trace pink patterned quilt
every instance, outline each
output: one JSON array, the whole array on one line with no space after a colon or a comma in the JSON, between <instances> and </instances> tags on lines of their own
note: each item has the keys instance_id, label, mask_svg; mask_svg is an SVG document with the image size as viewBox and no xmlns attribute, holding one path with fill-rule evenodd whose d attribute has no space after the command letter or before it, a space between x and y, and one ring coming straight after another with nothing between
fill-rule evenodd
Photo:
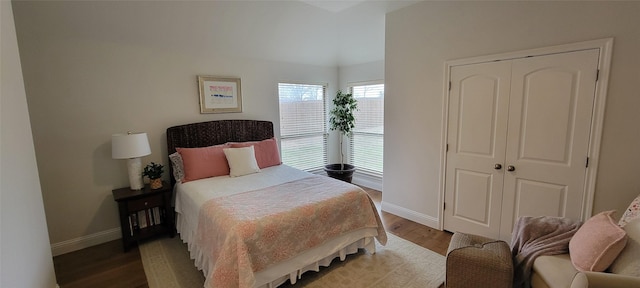
<instances>
[{"instance_id":1,"label":"pink patterned quilt","mask_svg":"<svg viewBox=\"0 0 640 288\"><path fill-rule=\"evenodd\" d=\"M206 275L205 287L252 287L255 282L254 273L274 264L288 259L306 250L321 244L332 238L360 228L378 228L378 242L384 245L387 239L385 231L373 202L363 190L350 184L325 177L316 175L263 189L207 200L200 209L198 227L195 240L209 258L209 275Z\"/></svg>"}]
</instances>

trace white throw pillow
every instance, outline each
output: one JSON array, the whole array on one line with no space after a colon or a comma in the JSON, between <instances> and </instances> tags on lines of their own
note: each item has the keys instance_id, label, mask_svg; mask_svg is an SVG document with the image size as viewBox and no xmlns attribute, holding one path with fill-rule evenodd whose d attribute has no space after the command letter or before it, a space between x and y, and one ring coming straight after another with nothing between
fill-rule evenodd
<instances>
[{"instance_id":1,"label":"white throw pillow","mask_svg":"<svg viewBox=\"0 0 640 288\"><path fill-rule=\"evenodd\" d=\"M254 146L248 146L250 147L236 148L227 148L223 149L229 165L230 169L230 177L236 177L260 172L255 155Z\"/></svg>"}]
</instances>

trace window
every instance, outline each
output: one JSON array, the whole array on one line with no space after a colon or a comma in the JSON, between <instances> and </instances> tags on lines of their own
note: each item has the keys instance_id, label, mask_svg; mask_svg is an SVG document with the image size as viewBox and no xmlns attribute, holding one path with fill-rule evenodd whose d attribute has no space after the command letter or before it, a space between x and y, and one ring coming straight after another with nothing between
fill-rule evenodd
<instances>
[{"instance_id":1,"label":"window","mask_svg":"<svg viewBox=\"0 0 640 288\"><path fill-rule=\"evenodd\" d=\"M351 152L350 157L351 163L357 167L358 171L373 175L382 177L383 173L383 150L384 128L384 84L368 84L366 85L355 85L351 87L351 92L358 102L358 109L355 114L356 121L355 126L351 140Z\"/></svg>"},{"instance_id":2,"label":"window","mask_svg":"<svg viewBox=\"0 0 640 288\"><path fill-rule=\"evenodd\" d=\"M283 163L296 168L307 171L321 170L326 162L326 128L325 95L326 87L323 85L279 83L280 128L281 134L281 154Z\"/></svg>"}]
</instances>

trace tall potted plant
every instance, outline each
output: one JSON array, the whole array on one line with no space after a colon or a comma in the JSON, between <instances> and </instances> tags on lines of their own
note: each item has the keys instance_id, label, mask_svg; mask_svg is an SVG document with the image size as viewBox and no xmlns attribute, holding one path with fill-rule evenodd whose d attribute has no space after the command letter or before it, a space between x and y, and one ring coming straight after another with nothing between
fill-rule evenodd
<instances>
[{"instance_id":1,"label":"tall potted plant","mask_svg":"<svg viewBox=\"0 0 640 288\"><path fill-rule=\"evenodd\" d=\"M346 94L339 90L338 89L336 96L333 100L334 107L330 112L330 117L329 122L330 126L330 130L337 130L340 134L340 164L331 164L325 165L325 170L330 177L345 181L350 183L356 166L344 163L344 158L343 143L344 137L351 137L355 126L355 120L354 113L357 109L357 101L350 92Z\"/></svg>"}]
</instances>

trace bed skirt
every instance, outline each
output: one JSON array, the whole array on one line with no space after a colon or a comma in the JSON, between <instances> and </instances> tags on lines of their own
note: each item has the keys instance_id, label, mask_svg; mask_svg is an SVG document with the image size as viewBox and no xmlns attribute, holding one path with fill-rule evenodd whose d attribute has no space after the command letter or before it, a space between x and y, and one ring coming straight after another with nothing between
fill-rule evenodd
<instances>
[{"instance_id":1,"label":"bed skirt","mask_svg":"<svg viewBox=\"0 0 640 288\"><path fill-rule=\"evenodd\" d=\"M375 247L374 238L378 233L376 228L362 228L342 235L329 240L322 245L308 250L286 261L273 265L266 269L255 272L255 283L254 287L263 288L269 288L276 287L290 280L294 285L304 272L311 271L319 271L320 267L328 267L334 258L339 258L343 262L347 255L357 253L359 249L366 249L367 253L375 254ZM183 242L188 244L190 255L192 259L197 259L199 249L193 245L192 236L186 231L182 231L184 226L184 220L179 213L176 213L177 229ZM209 274L206 265L201 265L200 261L196 261L196 267L203 272L205 276Z\"/></svg>"}]
</instances>

